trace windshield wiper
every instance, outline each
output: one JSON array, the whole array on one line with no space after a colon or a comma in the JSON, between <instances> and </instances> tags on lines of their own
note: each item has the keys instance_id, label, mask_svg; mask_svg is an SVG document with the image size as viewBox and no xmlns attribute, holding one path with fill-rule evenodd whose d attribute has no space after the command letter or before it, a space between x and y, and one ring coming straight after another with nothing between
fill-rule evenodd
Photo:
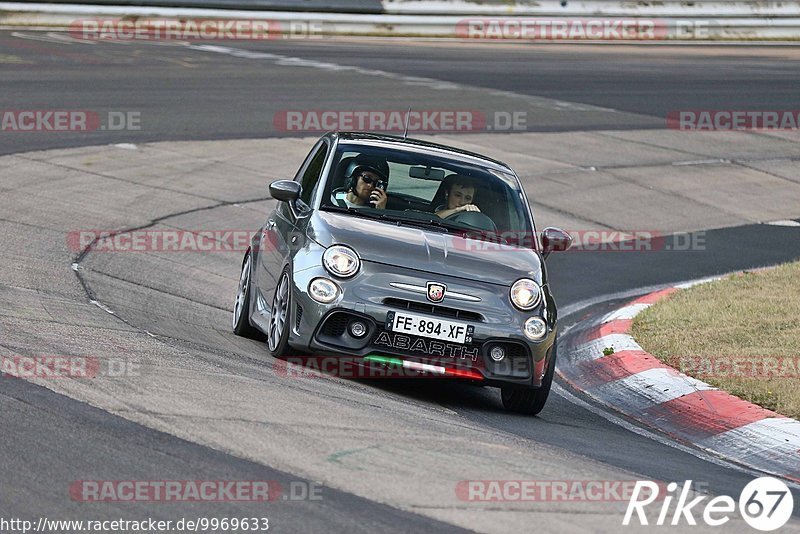
<instances>
[{"instance_id":1,"label":"windshield wiper","mask_svg":"<svg viewBox=\"0 0 800 534\"><path fill-rule=\"evenodd\" d=\"M331 211L350 214L363 217L377 219L388 222L395 222L399 224L406 224L427 227L434 226L438 230L449 233L449 226L438 220L438 217L428 219L424 219L413 217L405 217L392 214L387 214L380 210L374 210L366 211L358 208L337 206L323 206L319 209L326 211Z\"/></svg>"},{"instance_id":2,"label":"windshield wiper","mask_svg":"<svg viewBox=\"0 0 800 534\"><path fill-rule=\"evenodd\" d=\"M346 213L367 218L379 219L383 220L387 219L385 214L374 211L363 211L363 210L347 206L348 207L336 206L321 206L320 209L324 211L330 211L342 213Z\"/></svg>"},{"instance_id":3,"label":"windshield wiper","mask_svg":"<svg viewBox=\"0 0 800 534\"><path fill-rule=\"evenodd\" d=\"M405 217L399 214L392 213L388 214L380 210L373 209L368 211L358 208L327 205L320 208L321 210L352 214L357 216L412 226L426 228L445 233L456 232L466 238L482 239L507 245L511 244L507 239L494 232L478 228L459 225L447 222L435 216L429 218Z\"/></svg>"},{"instance_id":4,"label":"windshield wiper","mask_svg":"<svg viewBox=\"0 0 800 534\"><path fill-rule=\"evenodd\" d=\"M470 227L452 224L453 223L439 222L440 225L449 230L454 231L460 234L465 234L461 237L477 239L478 238L491 242L495 242L503 244L510 244L509 241L497 233L487 230L474 227Z\"/></svg>"},{"instance_id":5,"label":"windshield wiper","mask_svg":"<svg viewBox=\"0 0 800 534\"><path fill-rule=\"evenodd\" d=\"M391 217L386 217L386 220L409 225L428 228L434 226L437 230L445 233L449 233L449 227L441 222L433 218L429 219L424 219L404 217L389 216Z\"/></svg>"}]
</instances>

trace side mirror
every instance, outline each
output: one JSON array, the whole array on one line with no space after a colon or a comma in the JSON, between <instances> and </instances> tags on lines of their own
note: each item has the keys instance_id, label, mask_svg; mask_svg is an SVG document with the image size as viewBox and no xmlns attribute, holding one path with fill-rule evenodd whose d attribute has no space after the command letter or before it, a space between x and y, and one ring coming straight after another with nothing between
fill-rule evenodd
<instances>
[{"instance_id":1,"label":"side mirror","mask_svg":"<svg viewBox=\"0 0 800 534\"><path fill-rule=\"evenodd\" d=\"M570 248L573 240L571 235L565 231L554 227L548 227L543 230L542 235L543 257L547 258L551 252L558 252L565 251Z\"/></svg>"},{"instance_id":2,"label":"side mirror","mask_svg":"<svg viewBox=\"0 0 800 534\"><path fill-rule=\"evenodd\" d=\"M291 180L279 180L272 182L269 186L269 190L270 194L273 198L282 202L293 202L298 199L300 195L301 187L299 183Z\"/></svg>"}]
</instances>

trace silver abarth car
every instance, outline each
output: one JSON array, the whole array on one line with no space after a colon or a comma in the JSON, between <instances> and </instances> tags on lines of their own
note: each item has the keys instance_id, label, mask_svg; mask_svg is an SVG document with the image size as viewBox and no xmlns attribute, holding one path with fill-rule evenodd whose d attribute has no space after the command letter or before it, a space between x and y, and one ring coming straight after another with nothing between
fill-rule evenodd
<instances>
[{"instance_id":1,"label":"silver abarth car","mask_svg":"<svg viewBox=\"0 0 800 534\"><path fill-rule=\"evenodd\" d=\"M510 411L538 414L545 404L553 378L556 358L557 308L548 284L544 260L550 252L565 250L572 244L570 234L552 227L537 234L527 199L516 173L506 164L480 155L437 144L386 135L341 132L326 134L315 144L293 180L279 180L269 185L270 193L279 203L255 235L244 257L233 317L234 333L251 337L266 336L268 351L278 359L299 353L354 359L366 365L396 366L436 377L458 379L501 388L503 406Z\"/></svg>"}]
</instances>

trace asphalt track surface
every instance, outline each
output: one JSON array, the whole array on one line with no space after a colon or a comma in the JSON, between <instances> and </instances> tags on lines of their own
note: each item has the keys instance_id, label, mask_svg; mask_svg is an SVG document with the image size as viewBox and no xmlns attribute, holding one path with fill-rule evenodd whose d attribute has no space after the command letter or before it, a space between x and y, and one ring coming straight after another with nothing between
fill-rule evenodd
<instances>
[{"instance_id":1,"label":"asphalt track surface","mask_svg":"<svg viewBox=\"0 0 800 534\"><path fill-rule=\"evenodd\" d=\"M436 88L424 80L417 91L399 83L393 93L357 71L306 70L250 61L227 54L151 45L65 45L0 32L0 49L6 61L0 65L0 109L83 109L140 111L147 127L140 131L53 135L31 134L3 135L0 154L61 147L164 140L222 139L295 135L274 129L272 114L287 109L396 109L408 106L443 107L447 96L436 102ZM567 101L576 104L568 113L552 115L541 109L530 130L663 128L665 113L677 108L714 108L794 109L800 72L791 52L780 48L676 48L533 46L482 47L330 41L322 43L227 43L223 46L394 72L402 76L427 78ZM5 517L79 517L91 513L66 497L63 487L71 481L85 479L197 479L298 481L301 477L153 430L21 380L0 380L0 510ZM551 446L656 480L702 480L710 493L736 495L753 475L711 462L624 429L560 395L552 395L545 411L536 420L503 413L495 392L457 384L422 384L412 390L402 384L367 384L368 388L396 399L440 405L475 424L520 438L534 446ZM706 232L707 250L628 255L586 252L553 256L547 263L554 291L562 309L605 295L800 258L800 241L792 228L774 227L765 235L761 224ZM294 501L268 512L271 520L290 527L284 531L455 531L457 527L344 492L327 490L323 501ZM154 507L146 502L91 508L92 518L183 516L227 517L250 514L246 504L210 503ZM131 323L167 320L168 310L155 308L149 317L125 317ZM474 96L473 106L496 111L498 98ZM610 113L595 109L607 107L625 112ZM563 328L577 317L563 316Z\"/></svg>"},{"instance_id":2,"label":"asphalt track surface","mask_svg":"<svg viewBox=\"0 0 800 534\"><path fill-rule=\"evenodd\" d=\"M2 141L0 154L47 148L109 143L166 140L228 139L309 134L282 130L275 125L274 115L289 110L344 110L467 109L487 114L520 112L527 113L526 130L533 131L664 128L668 112L686 109L795 109L800 76L796 47L638 46L596 46L462 43L456 44L344 41L331 39L255 42L227 41L212 43L218 52L190 50L176 42L148 43L67 44L45 32L1 31L3 90L0 96L0 109L77 109L140 113L141 131L99 131L43 138L40 134L19 133ZM442 82L514 93L514 97L481 91L464 91L456 107L451 92L436 89ZM233 56L223 50L266 51L276 58L253 59ZM303 66L303 60L355 67L360 70L333 70ZM523 96L562 100L566 105L554 111L551 102L526 101ZM397 78L370 74L390 70ZM415 85L401 76L421 78Z\"/></svg>"}]
</instances>

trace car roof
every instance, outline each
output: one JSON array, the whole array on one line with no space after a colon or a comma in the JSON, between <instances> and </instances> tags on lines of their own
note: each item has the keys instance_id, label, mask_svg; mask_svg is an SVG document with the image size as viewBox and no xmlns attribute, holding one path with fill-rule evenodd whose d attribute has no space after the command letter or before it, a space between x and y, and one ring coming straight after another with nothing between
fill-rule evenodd
<instances>
[{"instance_id":1,"label":"car roof","mask_svg":"<svg viewBox=\"0 0 800 534\"><path fill-rule=\"evenodd\" d=\"M351 142L373 146L380 146L388 148L398 148L433 155L446 155L464 162L483 165L505 173L514 174L510 166L501 161L490 158L480 154L444 145L421 140L383 134L377 134L365 132L351 132L332 132L328 135L334 138L338 138L340 143L347 143Z\"/></svg>"}]
</instances>

